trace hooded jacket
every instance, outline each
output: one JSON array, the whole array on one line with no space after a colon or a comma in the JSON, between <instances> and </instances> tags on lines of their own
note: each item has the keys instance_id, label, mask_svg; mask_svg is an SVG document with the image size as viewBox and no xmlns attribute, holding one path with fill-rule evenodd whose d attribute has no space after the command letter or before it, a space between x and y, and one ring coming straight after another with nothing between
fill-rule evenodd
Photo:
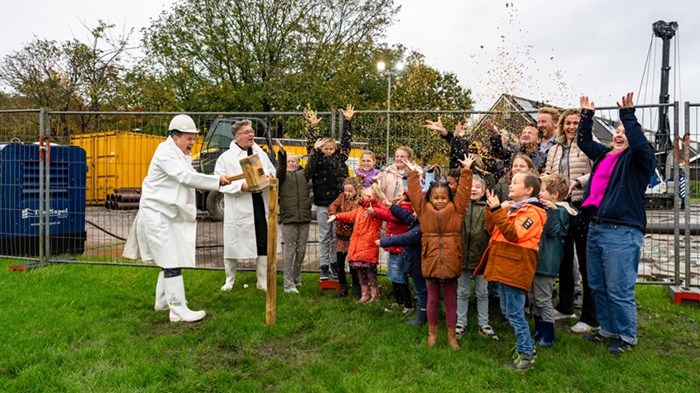
<instances>
[{"instance_id":1,"label":"hooded jacket","mask_svg":"<svg viewBox=\"0 0 700 393\"><path fill-rule=\"evenodd\" d=\"M453 279L459 277L462 271L462 251L461 232L463 216L468 205L472 181L472 171L466 168L462 168L458 188L454 201L449 202L443 209L438 210L429 202L425 199L422 193L418 171L409 171L408 180L409 197L421 223L422 237L422 274L425 279Z\"/></svg>"},{"instance_id":2,"label":"hooded jacket","mask_svg":"<svg viewBox=\"0 0 700 393\"><path fill-rule=\"evenodd\" d=\"M360 202L360 206L349 212L339 213L335 216L337 220L343 222L354 222L354 227L350 241L347 259L350 263L359 261L376 264L378 263L379 246L374 241L379 240L382 221L372 215L365 214L365 207L371 203L368 199L364 199Z\"/></svg>"},{"instance_id":3,"label":"hooded jacket","mask_svg":"<svg viewBox=\"0 0 700 393\"><path fill-rule=\"evenodd\" d=\"M483 270L485 278L490 281L495 281L528 292L535 274L538 257L540 239L546 219L546 214L544 209L537 205L528 203L511 214L507 214L506 210L499 206L491 210L491 214L486 215L486 224L488 228L493 230L491 239L478 267L473 273L475 277Z\"/></svg>"},{"instance_id":4,"label":"hooded jacket","mask_svg":"<svg viewBox=\"0 0 700 393\"><path fill-rule=\"evenodd\" d=\"M645 137L634 113L635 108L624 108L619 110L621 120L624 126L629 145L621 154L610 177L604 196L597 211L596 215L602 222L632 226L644 231L646 224L645 201L645 191L655 167L656 161L654 150ZM612 148L592 140L593 111L585 108L582 112L578 133L578 145L585 154L594 161L592 172L594 174L600 162ZM584 203L590 192L590 180L585 189L583 197Z\"/></svg>"}]
</instances>

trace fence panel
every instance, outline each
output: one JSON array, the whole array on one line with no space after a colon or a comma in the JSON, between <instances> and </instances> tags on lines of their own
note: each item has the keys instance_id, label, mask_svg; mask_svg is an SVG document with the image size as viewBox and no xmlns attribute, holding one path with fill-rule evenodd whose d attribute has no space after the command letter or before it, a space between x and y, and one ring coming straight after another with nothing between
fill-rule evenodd
<instances>
[{"instance_id":1,"label":"fence panel","mask_svg":"<svg viewBox=\"0 0 700 393\"><path fill-rule=\"evenodd\" d=\"M174 113L48 112L47 131L54 143L80 146L85 152L85 185L50 182L52 199L62 192L73 193L82 187L84 194L84 217L73 218L84 221L84 234L64 237L66 244L83 243L83 249L50 245L53 256L53 260L116 264L120 263L141 264L121 258L124 241L137 210L140 184L147 171L155 146L166 138L168 124ZM401 144L413 148L419 162L447 165L449 145L439 138L435 132L423 129L424 121L441 119L450 132L459 121L467 123L474 147L485 155L489 155L488 134L481 120L488 117L498 124L500 129L515 139L524 125L534 123L536 116L533 111L512 111L497 108L491 112L435 111L389 111L387 130L387 111L357 111L353 119L354 141L361 144L359 149L368 148L376 152L381 166L392 161L392 154ZM697 225L699 206L698 168L695 159L686 169L688 203L682 207L672 188L669 198L663 199L669 206L662 207L660 202L647 210L649 225L645 238L640 267L640 281L654 283L682 280L698 285L698 261L697 236L686 236L685 225ZM189 113L202 131L201 140L212 121L218 117L261 118L267 122L272 137L287 139L291 144L296 139L303 139L306 130L302 112L272 113L201 113ZM199 267L219 269L223 266L222 224L205 211L205 201L200 201L197 237L197 262ZM0 140L7 141L16 138L23 142L37 142L40 125L40 111L0 111ZM654 140L661 105L638 107L637 113L650 141ZM338 138L342 116L338 111L318 113L323 118L319 127L322 134ZM318 271L317 235L316 226L313 222L304 267L306 271ZM691 141L698 141L698 105L690 104L686 113L686 127ZM613 131L612 122L618 118L616 108L602 108L597 111L597 128ZM49 174L55 181L70 168L80 166L74 162L51 162ZM673 123L671 127L676 136L678 110L673 106L666 106ZM671 168L678 163L676 154L670 153L667 167ZM697 142L692 142L691 157L698 154ZM253 268L254 262L243 263L242 269ZM354 159L349 163L353 170L359 160ZM300 152L304 151L303 142L298 142ZM0 252L1 255L17 255L12 252ZM195 147L195 158L201 144Z\"/></svg>"},{"instance_id":2,"label":"fence panel","mask_svg":"<svg viewBox=\"0 0 700 393\"><path fill-rule=\"evenodd\" d=\"M685 236L682 246L685 252L681 265L682 269L680 273L684 282L689 286L700 287L700 243L697 236L700 232L700 103L691 103L685 102L685 116L683 142L681 143L682 149L680 160L682 164L682 177L679 181L679 194L683 199L684 211L683 221L686 225L686 233L693 229L695 236Z\"/></svg>"}]
</instances>

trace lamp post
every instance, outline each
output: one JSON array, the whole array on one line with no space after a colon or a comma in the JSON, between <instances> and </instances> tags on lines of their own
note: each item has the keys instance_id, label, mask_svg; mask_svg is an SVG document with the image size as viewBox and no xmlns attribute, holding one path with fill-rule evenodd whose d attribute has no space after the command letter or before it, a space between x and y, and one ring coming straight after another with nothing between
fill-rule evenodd
<instances>
[{"instance_id":1,"label":"lamp post","mask_svg":"<svg viewBox=\"0 0 700 393\"><path fill-rule=\"evenodd\" d=\"M402 62L398 62L394 65L393 70L387 68L385 61L379 61L377 64L377 69L379 73L385 73L387 76L387 110L386 117L387 115L386 134L386 161L388 162L390 151L390 145L389 141L390 131L390 121L391 99L391 78L394 72L399 73L404 69L404 65Z\"/></svg>"}]
</instances>

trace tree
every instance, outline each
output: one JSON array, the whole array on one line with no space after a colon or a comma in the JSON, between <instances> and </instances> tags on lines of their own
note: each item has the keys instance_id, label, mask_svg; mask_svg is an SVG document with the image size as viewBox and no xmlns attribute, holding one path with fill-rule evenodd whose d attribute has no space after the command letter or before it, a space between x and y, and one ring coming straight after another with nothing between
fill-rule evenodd
<instances>
[{"instance_id":1,"label":"tree","mask_svg":"<svg viewBox=\"0 0 700 393\"><path fill-rule=\"evenodd\" d=\"M354 82L361 71L373 66L371 55L374 51L376 38L381 38L399 10L393 6L393 0L292 0L288 1L274 0L184 0L174 6L172 11L163 15L145 30L144 44L148 57L163 79L174 88L183 109L214 110L260 110L265 111L299 109L308 101L315 107L338 106L338 98L359 99L361 95L355 88ZM339 94L338 86L344 86L348 89Z\"/></svg>"}]
</instances>

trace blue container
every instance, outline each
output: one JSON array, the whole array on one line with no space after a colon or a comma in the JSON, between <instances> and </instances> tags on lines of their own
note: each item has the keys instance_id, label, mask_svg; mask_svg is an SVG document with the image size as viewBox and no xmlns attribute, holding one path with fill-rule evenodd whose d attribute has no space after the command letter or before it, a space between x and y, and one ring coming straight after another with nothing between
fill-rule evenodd
<instances>
[{"instance_id":1,"label":"blue container","mask_svg":"<svg viewBox=\"0 0 700 393\"><path fill-rule=\"evenodd\" d=\"M0 255L26 256L39 254L39 145L6 144L0 146ZM86 237L85 221L86 153L82 148L74 146L50 146L50 201L48 220L50 227L50 242L51 254L83 254Z\"/></svg>"}]
</instances>

